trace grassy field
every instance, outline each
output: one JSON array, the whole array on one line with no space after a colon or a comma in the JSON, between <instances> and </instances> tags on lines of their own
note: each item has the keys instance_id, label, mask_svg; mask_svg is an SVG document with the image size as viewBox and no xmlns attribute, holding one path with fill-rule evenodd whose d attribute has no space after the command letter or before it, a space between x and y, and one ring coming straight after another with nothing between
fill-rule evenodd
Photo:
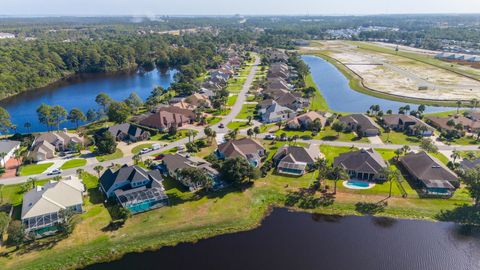
<instances>
[{"instance_id":1,"label":"grassy field","mask_svg":"<svg viewBox=\"0 0 480 270\"><path fill-rule=\"evenodd\" d=\"M172 136L171 136L167 133L160 133L150 138L151 141L160 141L171 142L179 140L187 137L188 135L189 129L180 129L182 130L178 130L176 134ZM198 132L195 130L190 130L196 135Z\"/></svg>"},{"instance_id":2,"label":"grassy field","mask_svg":"<svg viewBox=\"0 0 480 270\"><path fill-rule=\"evenodd\" d=\"M34 164L28 165L24 165L20 166L19 171L19 175L22 176L26 176L40 174L44 172L55 163L51 162L48 162L50 163Z\"/></svg>"},{"instance_id":3,"label":"grassy field","mask_svg":"<svg viewBox=\"0 0 480 270\"><path fill-rule=\"evenodd\" d=\"M60 169L64 170L74 168L81 167L86 165L87 161L86 159L73 159L64 163L60 168Z\"/></svg>"},{"instance_id":4,"label":"grassy field","mask_svg":"<svg viewBox=\"0 0 480 270\"><path fill-rule=\"evenodd\" d=\"M232 129L244 129L252 126L247 125L247 122L233 121L235 122L231 122L227 124L227 128Z\"/></svg>"},{"instance_id":5,"label":"grassy field","mask_svg":"<svg viewBox=\"0 0 480 270\"><path fill-rule=\"evenodd\" d=\"M85 212L81 216L81 220L70 237L57 241L51 238L35 241L35 247L27 251L25 246L13 253L14 247L1 247L1 252L11 252L8 257L0 257L0 269L55 269L78 268L95 262L115 259L127 252L140 252L147 249L156 249L162 246L168 246L187 241L194 241L222 234L248 230L258 226L271 205L283 206L287 193L310 185L317 176L315 172L299 177L287 177L271 173L267 177L256 180L252 187L242 191L233 189L207 194L200 193L196 195L188 192L177 182L167 178L164 182L166 190L171 202L171 206L132 216L124 225L117 229L107 229L111 219L108 209L103 205L103 197L97 192L98 178L86 174L81 176L89 190L89 196L85 200ZM398 217L434 219L441 209L450 209L462 204L471 202L464 190L460 190L453 198L448 200L430 199L420 199L414 194L405 199L398 196L398 191L394 189L394 197L388 199L388 205L381 215ZM380 185L369 191L353 191L345 189L339 184L336 199L333 205L313 209L307 211L318 213L348 215L358 215L355 209L355 202L375 202L385 199L388 193L388 184ZM5 201L18 206L21 201L21 185L5 186L3 194ZM351 150L347 148L340 148L321 145L321 149L329 160L335 154ZM269 152L274 152L284 143L263 141ZM387 151L380 153L387 158L392 154Z\"/></svg>"},{"instance_id":6,"label":"grassy field","mask_svg":"<svg viewBox=\"0 0 480 270\"><path fill-rule=\"evenodd\" d=\"M223 119L219 117L209 117L208 119L207 117L207 122L209 125L213 125L221 121Z\"/></svg>"},{"instance_id":7,"label":"grassy field","mask_svg":"<svg viewBox=\"0 0 480 270\"><path fill-rule=\"evenodd\" d=\"M117 159L123 157L124 154L123 153L120 149L117 148L115 152L113 154L98 156L96 156L96 159L100 162L102 162Z\"/></svg>"},{"instance_id":8,"label":"grassy field","mask_svg":"<svg viewBox=\"0 0 480 270\"><path fill-rule=\"evenodd\" d=\"M421 140L420 138L413 136L409 136L404 133L400 132L390 131L389 133L383 132L381 133L380 137L383 142L388 144L409 145L416 145L420 144Z\"/></svg>"},{"instance_id":9,"label":"grassy field","mask_svg":"<svg viewBox=\"0 0 480 270\"><path fill-rule=\"evenodd\" d=\"M275 135L280 136L283 132L289 137L296 135L300 137L305 136L310 136L314 139L329 141L357 142L369 142L368 138L364 137L360 138L356 136L354 132L342 132L338 133L330 128L331 127L327 126L315 136L314 137L311 131L304 131L286 130L284 129L275 131Z\"/></svg>"},{"instance_id":10,"label":"grassy field","mask_svg":"<svg viewBox=\"0 0 480 270\"><path fill-rule=\"evenodd\" d=\"M238 95L231 95L228 97L227 104L225 105L229 106L233 106L235 103L238 97Z\"/></svg>"}]
</instances>

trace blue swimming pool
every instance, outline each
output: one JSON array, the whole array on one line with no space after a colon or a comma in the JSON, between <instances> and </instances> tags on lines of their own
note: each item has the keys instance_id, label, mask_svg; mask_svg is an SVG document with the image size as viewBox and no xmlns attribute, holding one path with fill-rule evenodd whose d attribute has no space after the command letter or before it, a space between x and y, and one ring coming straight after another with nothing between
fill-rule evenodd
<instances>
[{"instance_id":1,"label":"blue swimming pool","mask_svg":"<svg viewBox=\"0 0 480 270\"><path fill-rule=\"evenodd\" d=\"M344 181L343 184L346 187L352 189L367 189L372 188L375 184L364 181L354 180L347 180L349 181Z\"/></svg>"}]
</instances>

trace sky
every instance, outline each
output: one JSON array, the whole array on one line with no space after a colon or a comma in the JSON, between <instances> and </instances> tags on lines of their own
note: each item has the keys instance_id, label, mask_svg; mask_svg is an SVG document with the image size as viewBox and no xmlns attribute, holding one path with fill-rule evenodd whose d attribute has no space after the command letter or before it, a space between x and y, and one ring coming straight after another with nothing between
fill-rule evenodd
<instances>
[{"instance_id":1,"label":"sky","mask_svg":"<svg viewBox=\"0 0 480 270\"><path fill-rule=\"evenodd\" d=\"M160 15L232 15L236 14L247 15L353 15L380 14L449 13L480 13L480 0L353 0L216 0L0 0L0 15L15 16L44 16L53 15L57 16L66 15L81 16L104 15L143 15L147 16Z\"/></svg>"}]
</instances>

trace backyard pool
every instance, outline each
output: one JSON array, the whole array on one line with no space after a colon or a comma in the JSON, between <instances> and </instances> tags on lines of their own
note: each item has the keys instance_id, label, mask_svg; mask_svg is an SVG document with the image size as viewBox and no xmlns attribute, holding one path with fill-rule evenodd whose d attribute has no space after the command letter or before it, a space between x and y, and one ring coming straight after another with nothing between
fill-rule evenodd
<instances>
[{"instance_id":1,"label":"backyard pool","mask_svg":"<svg viewBox=\"0 0 480 270\"><path fill-rule=\"evenodd\" d=\"M350 189L369 189L374 187L375 185L374 183L366 182L367 181L353 180L343 181L343 186Z\"/></svg>"}]
</instances>

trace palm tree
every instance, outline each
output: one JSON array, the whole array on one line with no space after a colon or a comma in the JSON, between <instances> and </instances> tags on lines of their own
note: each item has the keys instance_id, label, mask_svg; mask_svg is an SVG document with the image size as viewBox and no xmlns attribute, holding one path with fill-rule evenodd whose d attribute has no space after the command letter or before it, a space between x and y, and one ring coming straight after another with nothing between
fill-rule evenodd
<instances>
[{"instance_id":1,"label":"palm tree","mask_svg":"<svg viewBox=\"0 0 480 270\"><path fill-rule=\"evenodd\" d=\"M31 177L27 179L27 182L30 183L32 188L35 188L36 186L36 184L37 178L33 177Z\"/></svg>"},{"instance_id":2,"label":"palm tree","mask_svg":"<svg viewBox=\"0 0 480 270\"><path fill-rule=\"evenodd\" d=\"M84 172L84 171L85 170L80 168L76 170L76 174L80 177Z\"/></svg>"},{"instance_id":3,"label":"palm tree","mask_svg":"<svg viewBox=\"0 0 480 270\"><path fill-rule=\"evenodd\" d=\"M399 181L401 176L399 171L397 170L395 170L389 167L386 168L382 170L384 171L382 172L384 175L386 180L389 181L390 186L389 187L389 194L388 198L390 198L392 195L392 184L394 180Z\"/></svg>"},{"instance_id":4,"label":"palm tree","mask_svg":"<svg viewBox=\"0 0 480 270\"><path fill-rule=\"evenodd\" d=\"M150 168L152 166L153 162L153 160L151 159L146 159L144 163L147 168Z\"/></svg>"},{"instance_id":5,"label":"palm tree","mask_svg":"<svg viewBox=\"0 0 480 270\"><path fill-rule=\"evenodd\" d=\"M4 160L7 154L8 153L2 152L0 152L1 165L2 163L4 168L6 167L5 160Z\"/></svg>"},{"instance_id":6,"label":"palm tree","mask_svg":"<svg viewBox=\"0 0 480 270\"><path fill-rule=\"evenodd\" d=\"M462 101L458 100L456 101L457 107L457 114L459 114L459 110L462 104Z\"/></svg>"},{"instance_id":7,"label":"palm tree","mask_svg":"<svg viewBox=\"0 0 480 270\"><path fill-rule=\"evenodd\" d=\"M140 154L138 153L139 154L135 154L132 158L134 162L135 166L136 165L143 160L142 159L142 158Z\"/></svg>"},{"instance_id":8,"label":"palm tree","mask_svg":"<svg viewBox=\"0 0 480 270\"><path fill-rule=\"evenodd\" d=\"M236 128L232 130L228 133L228 136L233 140L235 140L237 138L239 130L240 129Z\"/></svg>"},{"instance_id":9,"label":"palm tree","mask_svg":"<svg viewBox=\"0 0 480 270\"><path fill-rule=\"evenodd\" d=\"M247 117L248 123L247 121L247 125L251 125L251 122L253 118L254 117L250 115Z\"/></svg>"},{"instance_id":10,"label":"palm tree","mask_svg":"<svg viewBox=\"0 0 480 270\"><path fill-rule=\"evenodd\" d=\"M14 158L17 160L17 164L19 167L20 163L20 159L22 154L22 150L19 148L15 150L13 154Z\"/></svg>"},{"instance_id":11,"label":"palm tree","mask_svg":"<svg viewBox=\"0 0 480 270\"><path fill-rule=\"evenodd\" d=\"M334 168L332 172L334 183L334 190L333 194L336 194L337 185L337 181L342 180L348 180L350 177L346 170L343 168L338 166Z\"/></svg>"},{"instance_id":12,"label":"palm tree","mask_svg":"<svg viewBox=\"0 0 480 270\"><path fill-rule=\"evenodd\" d=\"M474 98L474 100L473 98L470 102L472 106L473 110L475 110L478 105L479 101L478 100Z\"/></svg>"},{"instance_id":13,"label":"palm tree","mask_svg":"<svg viewBox=\"0 0 480 270\"><path fill-rule=\"evenodd\" d=\"M275 124L278 126L278 130L280 130L283 125L283 121L280 121Z\"/></svg>"},{"instance_id":14,"label":"palm tree","mask_svg":"<svg viewBox=\"0 0 480 270\"><path fill-rule=\"evenodd\" d=\"M325 178L326 178L329 170L328 164L325 158L318 158L315 160L314 167L314 168L318 170L318 180L320 181Z\"/></svg>"},{"instance_id":15,"label":"palm tree","mask_svg":"<svg viewBox=\"0 0 480 270\"><path fill-rule=\"evenodd\" d=\"M100 165L98 165L94 167L93 170L97 172L98 177L100 177L100 173L103 171L104 167Z\"/></svg>"},{"instance_id":16,"label":"palm tree","mask_svg":"<svg viewBox=\"0 0 480 270\"><path fill-rule=\"evenodd\" d=\"M251 138L254 134L253 130L251 128L247 130L247 135Z\"/></svg>"},{"instance_id":17,"label":"palm tree","mask_svg":"<svg viewBox=\"0 0 480 270\"><path fill-rule=\"evenodd\" d=\"M453 160L453 166L455 166L455 163L458 158L460 158L460 154L459 151L455 150L453 150L451 156L450 156Z\"/></svg>"},{"instance_id":18,"label":"palm tree","mask_svg":"<svg viewBox=\"0 0 480 270\"><path fill-rule=\"evenodd\" d=\"M407 153L411 150L410 146L406 145L404 145L401 149L404 155L405 154Z\"/></svg>"}]
</instances>

